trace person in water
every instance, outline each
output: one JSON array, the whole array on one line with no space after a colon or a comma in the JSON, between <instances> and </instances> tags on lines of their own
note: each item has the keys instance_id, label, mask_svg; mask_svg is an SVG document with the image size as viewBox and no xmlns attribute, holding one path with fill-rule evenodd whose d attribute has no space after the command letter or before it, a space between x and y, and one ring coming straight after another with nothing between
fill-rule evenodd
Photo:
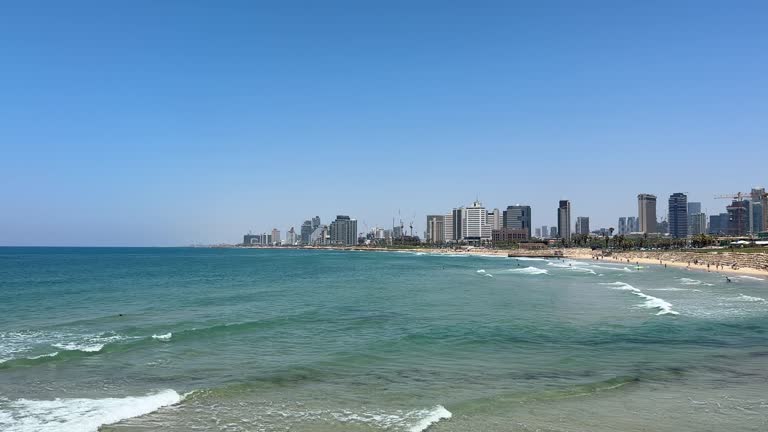
<instances>
[{"instance_id":1,"label":"person in water","mask_svg":"<svg viewBox=\"0 0 768 432\"><path fill-rule=\"evenodd\" d=\"M725 279L726 277L726 282L730 283L731 282L733 281L728 277L726 275Z\"/></svg>"}]
</instances>

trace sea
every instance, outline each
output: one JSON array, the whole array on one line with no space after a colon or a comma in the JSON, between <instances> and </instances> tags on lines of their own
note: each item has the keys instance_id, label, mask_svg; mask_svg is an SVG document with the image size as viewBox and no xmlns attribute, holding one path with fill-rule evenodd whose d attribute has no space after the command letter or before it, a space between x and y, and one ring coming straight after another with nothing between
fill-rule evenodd
<instances>
[{"instance_id":1,"label":"sea","mask_svg":"<svg viewBox=\"0 0 768 432\"><path fill-rule=\"evenodd\" d=\"M768 281L761 277L730 276L702 271L603 262L398 252L274 249L143 248L0 248L0 430L8 432L271 431L389 431L393 432L504 431L768 431Z\"/></svg>"}]
</instances>

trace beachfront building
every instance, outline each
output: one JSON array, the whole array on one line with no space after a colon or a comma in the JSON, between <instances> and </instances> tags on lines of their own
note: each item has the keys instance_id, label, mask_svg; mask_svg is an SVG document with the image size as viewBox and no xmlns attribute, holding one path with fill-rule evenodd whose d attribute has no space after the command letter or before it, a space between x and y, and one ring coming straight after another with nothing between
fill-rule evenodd
<instances>
[{"instance_id":1,"label":"beachfront building","mask_svg":"<svg viewBox=\"0 0 768 432\"><path fill-rule=\"evenodd\" d=\"M627 228L627 218L625 217L620 217L618 221L618 235L624 235L628 233Z\"/></svg>"},{"instance_id":2,"label":"beachfront building","mask_svg":"<svg viewBox=\"0 0 768 432\"><path fill-rule=\"evenodd\" d=\"M444 239L446 243L450 243L456 241L454 234L454 221L453 217L454 215L452 211L444 216Z\"/></svg>"},{"instance_id":3,"label":"beachfront building","mask_svg":"<svg viewBox=\"0 0 768 432\"><path fill-rule=\"evenodd\" d=\"M503 226L502 219L502 214L498 208L496 208L487 213L487 222L488 226L491 231L494 230L499 229Z\"/></svg>"},{"instance_id":4,"label":"beachfront building","mask_svg":"<svg viewBox=\"0 0 768 432\"><path fill-rule=\"evenodd\" d=\"M311 220L307 220L302 223L300 234L300 243L306 245L310 244L310 238L313 231L312 224Z\"/></svg>"},{"instance_id":5,"label":"beachfront building","mask_svg":"<svg viewBox=\"0 0 768 432\"><path fill-rule=\"evenodd\" d=\"M311 219L311 225L313 232L321 225L321 220L319 216L316 216Z\"/></svg>"},{"instance_id":6,"label":"beachfront building","mask_svg":"<svg viewBox=\"0 0 768 432\"><path fill-rule=\"evenodd\" d=\"M464 215L461 228L463 241L481 243L485 240L491 240L491 229L487 222L487 213L481 202L475 201L471 206L463 209Z\"/></svg>"},{"instance_id":7,"label":"beachfront building","mask_svg":"<svg viewBox=\"0 0 768 432\"><path fill-rule=\"evenodd\" d=\"M576 221L575 232L577 234L587 234L587 236L590 232L589 223L589 217L577 217Z\"/></svg>"},{"instance_id":8,"label":"beachfront building","mask_svg":"<svg viewBox=\"0 0 768 432\"><path fill-rule=\"evenodd\" d=\"M651 194L638 194L638 223L639 227L638 232L647 233L653 233L657 232L656 200L656 196Z\"/></svg>"},{"instance_id":9,"label":"beachfront building","mask_svg":"<svg viewBox=\"0 0 768 432\"><path fill-rule=\"evenodd\" d=\"M541 229L541 234L542 232L541 238L543 239L549 237L549 231L548 227L549 226L543 225Z\"/></svg>"},{"instance_id":10,"label":"beachfront building","mask_svg":"<svg viewBox=\"0 0 768 432\"><path fill-rule=\"evenodd\" d=\"M538 238L542 238L542 234L541 236L542 231L541 228L536 228L535 231L535 237Z\"/></svg>"},{"instance_id":11,"label":"beachfront building","mask_svg":"<svg viewBox=\"0 0 768 432\"><path fill-rule=\"evenodd\" d=\"M326 245L330 243L329 226L321 224L313 231L310 237L310 244L315 246L322 245Z\"/></svg>"},{"instance_id":12,"label":"beachfront building","mask_svg":"<svg viewBox=\"0 0 768 432\"><path fill-rule=\"evenodd\" d=\"M464 233L464 221L466 213L464 207L454 208L452 211L452 239L457 242L463 241Z\"/></svg>"},{"instance_id":13,"label":"beachfront building","mask_svg":"<svg viewBox=\"0 0 768 432\"><path fill-rule=\"evenodd\" d=\"M633 216L629 216L631 217L627 217L627 233L638 232L639 232L639 228L638 219Z\"/></svg>"},{"instance_id":14,"label":"beachfront building","mask_svg":"<svg viewBox=\"0 0 768 432\"><path fill-rule=\"evenodd\" d=\"M519 230L521 229L526 230L529 238L531 237L531 207L527 205L512 205L507 207L503 214L503 220L502 227L512 229ZM543 232L546 233L546 227L543 227Z\"/></svg>"},{"instance_id":15,"label":"beachfront building","mask_svg":"<svg viewBox=\"0 0 768 432\"><path fill-rule=\"evenodd\" d=\"M569 200L560 200L559 203L557 216L558 222L557 233L557 237L563 239L567 242L570 241L571 231L571 206Z\"/></svg>"},{"instance_id":16,"label":"beachfront building","mask_svg":"<svg viewBox=\"0 0 768 432\"><path fill-rule=\"evenodd\" d=\"M294 227L292 227L287 231L286 235L285 244L291 246L296 244L297 240L297 236Z\"/></svg>"},{"instance_id":17,"label":"beachfront building","mask_svg":"<svg viewBox=\"0 0 768 432\"><path fill-rule=\"evenodd\" d=\"M275 228L272 231L272 236L271 234L272 240L272 244L276 245L280 245L281 241L281 234L279 230Z\"/></svg>"},{"instance_id":18,"label":"beachfront building","mask_svg":"<svg viewBox=\"0 0 768 432\"><path fill-rule=\"evenodd\" d=\"M763 224L763 212L764 214L763 206L761 202L752 200L750 203L750 234L756 235L766 229Z\"/></svg>"},{"instance_id":19,"label":"beachfront building","mask_svg":"<svg viewBox=\"0 0 768 432\"><path fill-rule=\"evenodd\" d=\"M707 221L705 213L696 213L694 214L688 214L688 236L691 237L698 235L707 233Z\"/></svg>"},{"instance_id":20,"label":"beachfront building","mask_svg":"<svg viewBox=\"0 0 768 432\"><path fill-rule=\"evenodd\" d=\"M734 200L730 205L726 207L728 221L726 233L731 236L744 236L748 234L749 228L749 200Z\"/></svg>"},{"instance_id":21,"label":"beachfront building","mask_svg":"<svg viewBox=\"0 0 768 432\"><path fill-rule=\"evenodd\" d=\"M668 211L669 233L673 238L688 238L688 207L687 196L683 193L674 193L669 197L668 204Z\"/></svg>"},{"instance_id":22,"label":"beachfront building","mask_svg":"<svg viewBox=\"0 0 768 432\"><path fill-rule=\"evenodd\" d=\"M425 233L425 242L435 244L440 244L445 243L445 215L427 215L427 229Z\"/></svg>"},{"instance_id":23,"label":"beachfront building","mask_svg":"<svg viewBox=\"0 0 768 432\"><path fill-rule=\"evenodd\" d=\"M760 209L762 216L759 226L762 228L757 232L768 231L768 194L764 188L753 188L751 191L751 198L753 202L760 202Z\"/></svg>"},{"instance_id":24,"label":"beachfront building","mask_svg":"<svg viewBox=\"0 0 768 432\"><path fill-rule=\"evenodd\" d=\"M523 241L527 241L529 238L527 229L515 229L503 227L503 228L496 230L492 230L491 240L494 244L499 243L518 243Z\"/></svg>"},{"instance_id":25,"label":"beachfront building","mask_svg":"<svg viewBox=\"0 0 768 432\"><path fill-rule=\"evenodd\" d=\"M345 215L337 215L336 219L330 224L330 244L350 246L357 244L357 220Z\"/></svg>"},{"instance_id":26,"label":"beachfront building","mask_svg":"<svg viewBox=\"0 0 768 432\"><path fill-rule=\"evenodd\" d=\"M558 231L557 227L553 226L554 227L550 227L550 231L549 236L551 238L557 238L558 236Z\"/></svg>"}]
</instances>

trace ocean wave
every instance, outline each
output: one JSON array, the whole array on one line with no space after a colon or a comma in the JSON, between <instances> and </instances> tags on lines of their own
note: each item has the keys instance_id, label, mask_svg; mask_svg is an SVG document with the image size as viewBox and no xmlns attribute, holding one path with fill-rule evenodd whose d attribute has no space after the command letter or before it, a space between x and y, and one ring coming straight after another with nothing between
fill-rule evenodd
<instances>
[{"instance_id":1,"label":"ocean wave","mask_svg":"<svg viewBox=\"0 0 768 432\"><path fill-rule=\"evenodd\" d=\"M409 428L409 432L420 432L424 431L432 425L444 419L449 419L453 416L451 412L441 405L439 405L430 410L420 412L417 414L423 415L423 418Z\"/></svg>"},{"instance_id":2,"label":"ocean wave","mask_svg":"<svg viewBox=\"0 0 768 432\"><path fill-rule=\"evenodd\" d=\"M702 291L698 289L688 288L682 288L670 287L668 288L654 288L646 289L646 291L668 291L672 292L687 291L696 292L700 292Z\"/></svg>"},{"instance_id":3,"label":"ocean wave","mask_svg":"<svg viewBox=\"0 0 768 432\"><path fill-rule=\"evenodd\" d=\"M169 332L168 333L162 334L161 335L153 334L152 338L156 340L165 342L166 341L170 341L173 335L173 333Z\"/></svg>"},{"instance_id":4,"label":"ocean wave","mask_svg":"<svg viewBox=\"0 0 768 432\"><path fill-rule=\"evenodd\" d=\"M586 267L589 263L583 263L575 261L567 261L565 262L548 262L547 265L552 267L565 269L578 272L587 273L595 275L598 274L590 268Z\"/></svg>"},{"instance_id":5,"label":"ocean wave","mask_svg":"<svg viewBox=\"0 0 768 432\"><path fill-rule=\"evenodd\" d=\"M617 290L628 291L637 296L646 300L640 307L651 309L657 309L660 311L655 315L679 315L679 312L672 310L672 304L660 298L648 295L644 293L639 289L631 285L624 282L616 281L618 282L606 283L601 283L601 285L609 286L613 289Z\"/></svg>"},{"instance_id":6,"label":"ocean wave","mask_svg":"<svg viewBox=\"0 0 768 432\"><path fill-rule=\"evenodd\" d=\"M755 302L768 302L768 300L765 299L760 297L751 296L743 294L740 294L738 298L737 296L734 300L738 301Z\"/></svg>"},{"instance_id":7,"label":"ocean wave","mask_svg":"<svg viewBox=\"0 0 768 432\"><path fill-rule=\"evenodd\" d=\"M525 257L514 257L515 260L526 261L548 261L547 259L543 258Z\"/></svg>"},{"instance_id":8,"label":"ocean wave","mask_svg":"<svg viewBox=\"0 0 768 432\"><path fill-rule=\"evenodd\" d=\"M96 399L78 398L43 400L33 400L21 399L3 404L3 409L8 415L0 418L0 429L7 432L57 432L61 431L76 432L96 432L102 426L116 423L123 420L148 414L161 408L179 403L183 398L173 390L168 389L157 393L134 397Z\"/></svg>"},{"instance_id":9,"label":"ocean wave","mask_svg":"<svg viewBox=\"0 0 768 432\"><path fill-rule=\"evenodd\" d=\"M53 344L54 347L59 348L63 350L70 351L79 351L87 353L93 353L100 352L104 348L105 344L98 343L94 344L68 343L59 343L57 344Z\"/></svg>"},{"instance_id":10,"label":"ocean wave","mask_svg":"<svg viewBox=\"0 0 768 432\"><path fill-rule=\"evenodd\" d=\"M713 286L713 284L703 282L703 281L693 279L689 278L679 278L680 283L684 285L698 285Z\"/></svg>"},{"instance_id":11,"label":"ocean wave","mask_svg":"<svg viewBox=\"0 0 768 432\"><path fill-rule=\"evenodd\" d=\"M755 280L760 281L764 281L765 279L760 278L751 276L743 275L739 276L737 276L738 278L743 279Z\"/></svg>"},{"instance_id":12,"label":"ocean wave","mask_svg":"<svg viewBox=\"0 0 768 432\"><path fill-rule=\"evenodd\" d=\"M548 274L548 270L530 266L529 267L512 269L508 269L507 272L516 273L520 274L533 275Z\"/></svg>"},{"instance_id":13,"label":"ocean wave","mask_svg":"<svg viewBox=\"0 0 768 432\"><path fill-rule=\"evenodd\" d=\"M480 269L475 272L479 273L486 273L486 270L482 269Z\"/></svg>"}]
</instances>

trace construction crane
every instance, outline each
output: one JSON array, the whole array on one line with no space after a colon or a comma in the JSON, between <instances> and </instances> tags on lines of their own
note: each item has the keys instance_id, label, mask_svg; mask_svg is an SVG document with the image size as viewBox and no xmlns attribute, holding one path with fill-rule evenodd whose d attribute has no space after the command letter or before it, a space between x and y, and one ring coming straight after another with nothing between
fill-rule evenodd
<instances>
[{"instance_id":1,"label":"construction crane","mask_svg":"<svg viewBox=\"0 0 768 432\"><path fill-rule=\"evenodd\" d=\"M738 192L736 193L715 195L714 199L730 199L734 200L741 201L746 198L752 196L752 193ZM759 194L760 198L764 200L764 199L768 198L768 193L764 192L765 193Z\"/></svg>"}]
</instances>

